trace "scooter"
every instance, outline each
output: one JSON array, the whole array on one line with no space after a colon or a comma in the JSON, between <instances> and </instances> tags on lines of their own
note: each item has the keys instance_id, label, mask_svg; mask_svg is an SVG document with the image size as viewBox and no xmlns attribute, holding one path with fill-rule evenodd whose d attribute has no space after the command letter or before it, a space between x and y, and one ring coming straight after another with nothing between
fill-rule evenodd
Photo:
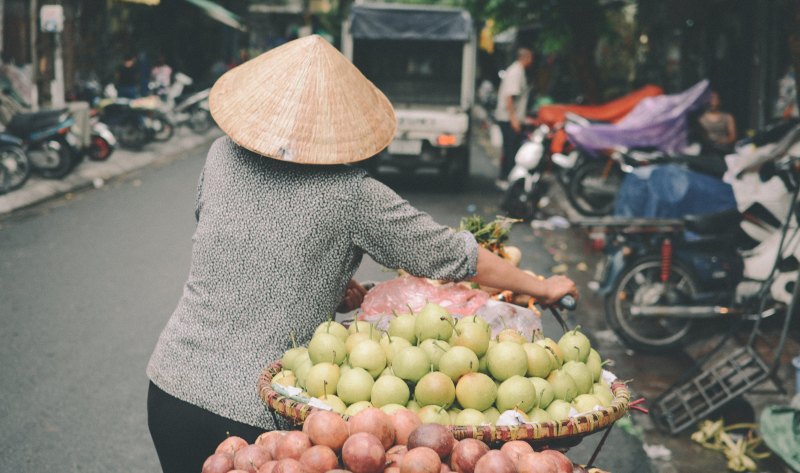
<instances>
[{"instance_id":1,"label":"scooter","mask_svg":"<svg viewBox=\"0 0 800 473\"><path fill-rule=\"evenodd\" d=\"M6 127L6 132L22 140L23 146L33 168L42 177L50 179L59 179L67 175L80 162L80 153L73 147L68 138L68 134L74 123L74 119L66 109L25 113L19 113L14 115Z\"/></svg>"},{"instance_id":2,"label":"scooter","mask_svg":"<svg viewBox=\"0 0 800 473\"><path fill-rule=\"evenodd\" d=\"M773 176L762 176L761 184L750 181L737 192L737 185L732 186L739 208L716 214L667 219L613 218L587 220L581 223L592 229L598 247L604 247L606 256L598 266L594 288L605 297L605 313L608 324L628 346L647 351L664 351L679 347L692 335L694 326L702 320L729 317L742 317L753 320L769 317L783 310L790 303L800 261L800 235L798 229L798 192L800 185L797 172L800 159L799 140L774 160ZM766 208L765 204L778 213L765 220L748 210L753 208ZM766 194L780 194L779 203L759 201Z\"/></svg>"},{"instance_id":3,"label":"scooter","mask_svg":"<svg viewBox=\"0 0 800 473\"><path fill-rule=\"evenodd\" d=\"M500 205L510 217L526 220L530 220L535 217L544 196L546 196L549 189L549 183L543 179L547 166L546 151L550 129L546 124L542 124L529 133L527 140L523 143L515 156L515 164L508 176L509 186L505 192Z\"/></svg>"},{"instance_id":4,"label":"scooter","mask_svg":"<svg viewBox=\"0 0 800 473\"><path fill-rule=\"evenodd\" d=\"M188 94L183 93L186 87L190 86L194 81L183 73L177 73L172 84L167 91L166 98L163 108L167 117L174 126L187 126L196 133L201 134L208 130L213 123L208 106L208 100L211 89L206 89Z\"/></svg>"}]
</instances>

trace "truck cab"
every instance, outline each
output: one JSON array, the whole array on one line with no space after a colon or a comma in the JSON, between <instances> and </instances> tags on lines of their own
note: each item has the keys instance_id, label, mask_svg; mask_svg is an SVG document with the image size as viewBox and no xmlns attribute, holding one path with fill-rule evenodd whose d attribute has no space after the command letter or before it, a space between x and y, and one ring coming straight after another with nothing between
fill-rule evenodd
<instances>
[{"instance_id":1,"label":"truck cab","mask_svg":"<svg viewBox=\"0 0 800 473\"><path fill-rule=\"evenodd\" d=\"M352 6L348 20L343 25L342 44L343 54L388 97L395 109L398 123L397 132L391 144L367 163L376 173L382 165L408 171L426 167L438 169L454 183L462 183L469 175L470 112L474 98L476 40L471 17L466 10L431 6L384 4L357 4Z\"/></svg>"}]
</instances>

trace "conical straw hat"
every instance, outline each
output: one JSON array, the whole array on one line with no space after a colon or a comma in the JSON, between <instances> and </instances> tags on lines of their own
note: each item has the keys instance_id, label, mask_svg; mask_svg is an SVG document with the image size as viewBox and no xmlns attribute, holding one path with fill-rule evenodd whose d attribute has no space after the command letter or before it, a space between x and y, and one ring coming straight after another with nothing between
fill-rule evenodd
<instances>
[{"instance_id":1,"label":"conical straw hat","mask_svg":"<svg viewBox=\"0 0 800 473\"><path fill-rule=\"evenodd\" d=\"M288 43L265 53L227 72L212 87L209 102L210 110L219 127L237 144L258 154L276 159L308 164L337 164L359 161L375 155L390 143L395 133L396 121L394 111L388 99L341 54L321 37L312 35Z\"/></svg>"}]
</instances>

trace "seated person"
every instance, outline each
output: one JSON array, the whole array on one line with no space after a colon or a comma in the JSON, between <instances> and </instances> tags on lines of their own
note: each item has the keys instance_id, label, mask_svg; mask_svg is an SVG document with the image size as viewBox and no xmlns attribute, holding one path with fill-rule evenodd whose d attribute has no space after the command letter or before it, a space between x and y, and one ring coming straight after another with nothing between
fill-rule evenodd
<instances>
[{"instance_id":1,"label":"seated person","mask_svg":"<svg viewBox=\"0 0 800 473\"><path fill-rule=\"evenodd\" d=\"M722 111L720 107L721 103L719 95L716 91L712 91L711 96L707 110L701 115L698 121L702 129L702 136L703 152L711 154L727 154L733 152L733 145L737 138L735 121L732 114Z\"/></svg>"}]
</instances>

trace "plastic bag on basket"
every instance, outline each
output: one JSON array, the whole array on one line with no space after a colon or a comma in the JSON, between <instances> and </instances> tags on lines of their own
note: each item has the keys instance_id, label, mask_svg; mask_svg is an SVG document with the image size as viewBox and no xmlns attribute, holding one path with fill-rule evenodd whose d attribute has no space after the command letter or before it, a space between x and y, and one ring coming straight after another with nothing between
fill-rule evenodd
<instances>
[{"instance_id":1,"label":"plastic bag on basket","mask_svg":"<svg viewBox=\"0 0 800 473\"><path fill-rule=\"evenodd\" d=\"M362 305L362 311L357 318L376 324L379 330L387 330L393 314L407 313L411 310L417 311L429 302L437 303L446 309L456 319L466 316L477 315L486 320L492 329L493 337L506 328L517 329L526 339L531 339L535 330L541 330L541 322L538 316L528 309L500 301L491 300L486 292L476 289L471 289L460 284L449 283L443 284L434 284L422 278L406 276L379 283L367 294Z\"/></svg>"}]
</instances>

